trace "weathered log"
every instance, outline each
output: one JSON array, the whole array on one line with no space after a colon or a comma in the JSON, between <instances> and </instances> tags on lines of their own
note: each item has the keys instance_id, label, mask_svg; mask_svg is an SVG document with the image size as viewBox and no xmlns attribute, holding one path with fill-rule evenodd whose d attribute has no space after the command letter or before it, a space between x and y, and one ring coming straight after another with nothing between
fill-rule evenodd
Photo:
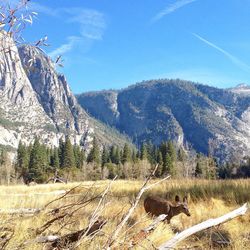
<instances>
[{"instance_id":1,"label":"weathered log","mask_svg":"<svg viewBox=\"0 0 250 250\"><path fill-rule=\"evenodd\" d=\"M22 197L31 196L40 195L38 196L45 195L62 195L68 192L67 190L54 190L56 191L46 192L40 192L28 193L24 193L8 194L0 194L0 198L2 196L17 196L20 197L18 196Z\"/></svg>"},{"instance_id":2,"label":"weathered log","mask_svg":"<svg viewBox=\"0 0 250 250\"><path fill-rule=\"evenodd\" d=\"M68 183L67 179L57 176L55 177L51 177L53 178L48 179L46 183L52 182L53 183L60 183L67 184Z\"/></svg>"},{"instance_id":3,"label":"weathered log","mask_svg":"<svg viewBox=\"0 0 250 250\"><path fill-rule=\"evenodd\" d=\"M28 215L26 216L37 214L42 210L38 208L19 208L17 209L0 209L0 214L9 214L16 215L14 214L21 215Z\"/></svg>"},{"instance_id":4,"label":"weathered log","mask_svg":"<svg viewBox=\"0 0 250 250\"><path fill-rule=\"evenodd\" d=\"M243 215L248 211L247 203L241 207L220 217L214 219L210 219L208 220L191 227L178 234L176 234L173 238L168 241L164 243L158 248L159 250L168 249L173 249L177 244L185 239L190 236L200 231L204 230L208 228L213 227L226 222L236 217Z\"/></svg>"},{"instance_id":5,"label":"weathered log","mask_svg":"<svg viewBox=\"0 0 250 250\"><path fill-rule=\"evenodd\" d=\"M37 243L49 243L50 245L48 249L61 249L73 244L77 243L86 232L87 237L88 236L92 235L98 232L106 223L106 221L100 220L101 221L97 221L90 227L92 228L86 228L63 236L53 235L38 237L36 240Z\"/></svg>"}]
</instances>

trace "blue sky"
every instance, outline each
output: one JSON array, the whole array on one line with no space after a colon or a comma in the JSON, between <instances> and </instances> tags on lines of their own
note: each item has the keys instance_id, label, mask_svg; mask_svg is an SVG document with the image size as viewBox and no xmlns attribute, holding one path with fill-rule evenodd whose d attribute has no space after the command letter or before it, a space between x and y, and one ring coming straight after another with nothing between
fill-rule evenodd
<instances>
[{"instance_id":1,"label":"blue sky","mask_svg":"<svg viewBox=\"0 0 250 250\"><path fill-rule=\"evenodd\" d=\"M24 36L27 41L33 41L47 34L50 47L45 49L51 56L62 55L64 60L64 68L60 69L66 76L73 92L77 93L94 90L123 88L131 84L145 80L164 78L179 78L198 82L224 88L250 82L250 0L126 0L122 1L110 0L32 0L33 7L39 14L33 25L25 31Z\"/></svg>"}]
</instances>

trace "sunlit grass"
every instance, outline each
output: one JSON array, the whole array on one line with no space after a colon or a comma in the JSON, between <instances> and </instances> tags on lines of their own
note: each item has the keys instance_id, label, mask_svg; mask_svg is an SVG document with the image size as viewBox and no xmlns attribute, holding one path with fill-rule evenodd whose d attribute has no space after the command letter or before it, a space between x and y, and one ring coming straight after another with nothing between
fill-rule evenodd
<instances>
[{"instance_id":1,"label":"sunlit grass","mask_svg":"<svg viewBox=\"0 0 250 250\"><path fill-rule=\"evenodd\" d=\"M204 180L168 180L163 183L156 186L143 195L142 200L126 226L123 230L119 239L121 249L124 244L128 242L131 237L147 226L152 222L152 218L146 215L143 206L143 199L148 193L166 197L173 201L175 194L182 196L189 195L189 206L192 216L187 218L185 215L180 215L173 218L170 225L162 223L148 238L140 243L141 246L137 246L138 249L153 249L153 246L158 246L165 241L173 236L176 230L181 231L191 226L208 219L220 216L234 209L244 203L250 201L250 180L244 180L210 181ZM78 185L80 185L71 195L71 197L51 204L48 209L62 205L68 202L72 202L77 200L88 192L88 196L94 195L103 191L109 182L109 180L104 181L62 184L39 185L30 187L26 186L0 186L0 209L23 208L41 208L50 201L58 197L55 191L62 190L68 190ZM105 243L109 234L114 230L118 222L129 207L131 201L139 190L143 181L131 181L119 180L112 184L111 191L108 195L106 200L108 204L103 211L102 216L109 221L103 228L103 234L97 237L92 241L84 242L79 249L97 249ZM211 230L207 230L189 238L180 245L183 247L198 247L201 249L212 249L217 247L211 244L211 238L217 237L230 239L231 245L226 247L229 249L248 249L250 242L250 213L240 218L235 219ZM7 221L6 225L10 225L14 228L15 232L14 236L7 249L13 249L19 244L36 237L35 233L36 229L41 227L47 221L52 218L44 213L31 217L19 217L16 215L10 216L2 214L0 219L2 224ZM88 225L89 218L97 205L98 199L82 209L78 211L74 217L70 219L72 224L60 230L60 224L56 224L44 232L44 235L52 234L56 232L61 235L84 228ZM23 247L23 249L43 249L42 245L31 243ZM130 228L135 223L137 224Z\"/></svg>"}]
</instances>

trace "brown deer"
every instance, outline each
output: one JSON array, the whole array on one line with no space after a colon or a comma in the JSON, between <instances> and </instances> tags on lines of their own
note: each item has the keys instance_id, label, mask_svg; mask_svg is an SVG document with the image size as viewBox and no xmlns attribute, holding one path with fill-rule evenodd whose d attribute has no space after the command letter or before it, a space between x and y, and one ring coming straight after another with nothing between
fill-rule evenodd
<instances>
[{"instance_id":1,"label":"brown deer","mask_svg":"<svg viewBox=\"0 0 250 250\"><path fill-rule=\"evenodd\" d=\"M166 219L169 224L171 219L171 218L181 213L183 213L187 215L187 216L191 216L190 212L189 211L187 202L187 198L186 195L183 199L183 202L180 202L180 197L177 195L175 198L176 205L174 205L169 201L165 199L159 197L151 196L147 197L144 201L144 207L146 212L154 216L158 216L162 214L166 214L167 215Z\"/></svg>"}]
</instances>

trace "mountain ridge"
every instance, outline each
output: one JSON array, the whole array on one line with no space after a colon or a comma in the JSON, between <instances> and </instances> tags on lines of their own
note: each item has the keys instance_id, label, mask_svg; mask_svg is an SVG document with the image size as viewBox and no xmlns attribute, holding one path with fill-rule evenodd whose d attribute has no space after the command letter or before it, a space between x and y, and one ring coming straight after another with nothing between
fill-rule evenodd
<instances>
[{"instance_id":1,"label":"mountain ridge","mask_svg":"<svg viewBox=\"0 0 250 250\"><path fill-rule=\"evenodd\" d=\"M133 85L119 91L109 91L109 96L111 92L117 96L117 103L107 96L107 91L94 92L77 95L78 102L92 115L104 122L116 127L120 132L124 132L133 138L134 142L139 144L146 140L150 140L157 145L164 140L173 139L179 144L183 145L187 143L191 145L199 152L207 154L212 150L218 158L223 159L236 158L249 153L250 149L250 121L249 117L250 111L250 95L240 95L229 89L221 89L178 79L162 79L156 80L145 81ZM108 116L107 114L112 113L111 105L119 107L116 112L119 116Z\"/></svg>"}]
</instances>

